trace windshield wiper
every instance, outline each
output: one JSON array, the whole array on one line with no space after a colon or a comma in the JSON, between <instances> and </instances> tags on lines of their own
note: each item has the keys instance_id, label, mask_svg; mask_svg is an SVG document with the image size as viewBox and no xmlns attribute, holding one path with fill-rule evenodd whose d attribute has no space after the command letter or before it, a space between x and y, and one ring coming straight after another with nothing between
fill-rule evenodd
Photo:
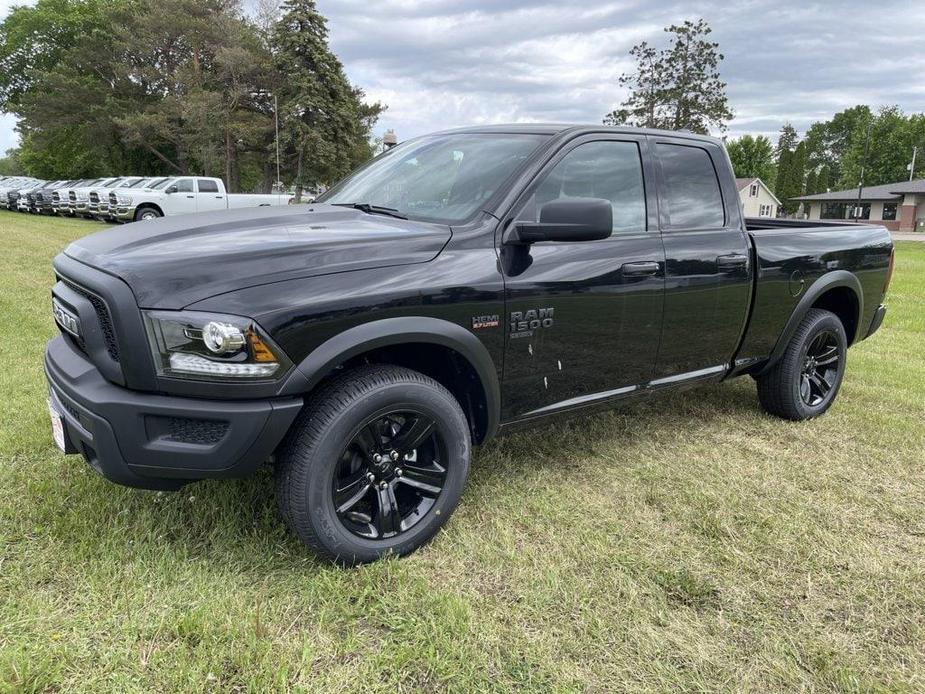
<instances>
[{"instance_id":1,"label":"windshield wiper","mask_svg":"<svg viewBox=\"0 0 925 694\"><path fill-rule=\"evenodd\" d=\"M407 216L400 213L397 209L388 207L373 205L369 203L357 202L353 203L332 203L333 205L338 206L350 207L359 210L368 214L380 214L402 219L407 219Z\"/></svg>"}]
</instances>

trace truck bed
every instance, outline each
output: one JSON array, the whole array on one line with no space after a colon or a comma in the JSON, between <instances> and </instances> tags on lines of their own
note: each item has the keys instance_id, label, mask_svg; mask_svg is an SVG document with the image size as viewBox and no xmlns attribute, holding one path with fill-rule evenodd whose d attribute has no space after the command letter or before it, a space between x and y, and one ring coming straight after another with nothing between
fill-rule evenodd
<instances>
[{"instance_id":1,"label":"truck bed","mask_svg":"<svg viewBox=\"0 0 925 694\"><path fill-rule=\"evenodd\" d=\"M745 218L746 231L781 230L786 230L790 229L803 231L812 230L852 229L857 230L861 228L884 228L879 225L868 223L861 223L844 220L808 220L765 218Z\"/></svg>"}]
</instances>

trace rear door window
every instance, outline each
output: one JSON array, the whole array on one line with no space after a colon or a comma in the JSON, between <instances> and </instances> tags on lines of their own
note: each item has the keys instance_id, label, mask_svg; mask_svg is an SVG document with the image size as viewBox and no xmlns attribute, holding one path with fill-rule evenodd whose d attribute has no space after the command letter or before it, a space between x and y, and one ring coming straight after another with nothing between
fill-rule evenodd
<instances>
[{"instance_id":1,"label":"rear door window","mask_svg":"<svg viewBox=\"0 0 925 694\"><path fill-rule=\"evenodd\" d=\"M219 189L216 181L205 179L197 179L198 183L198 189L200 193L218 193Z\"/></svg>"},{"instance_id":2,"label":"rear door window","mask_svg":"<svg viewBox=\"0 0 925 694\"><path fill-rule=\"evenodd\" d=\"M670 229L712 229L725 227L725 212L718 178L711 157L705 148L695 146L658 143L656 149L662 172L663 180L661 199L667 211Z\"/></svg>"}]
</instances>

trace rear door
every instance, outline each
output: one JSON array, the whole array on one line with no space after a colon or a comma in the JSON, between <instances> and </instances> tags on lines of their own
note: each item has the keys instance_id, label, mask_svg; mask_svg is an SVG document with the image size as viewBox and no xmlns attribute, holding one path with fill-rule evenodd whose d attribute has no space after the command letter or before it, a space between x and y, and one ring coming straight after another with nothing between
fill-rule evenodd
<instances>
[{"instance_id":1,"label":"rear door","mask_svg":"<svg viewBox=\"0 0 925 694\"><path fill-rule=\"evenodd\" d=\"M196 179L197 187L197 210L201 212L206 211L223 210L228 207L225 193L215 180L203 178Z\"/></svg>"},{"instance_id":2,"label":"rear door","mask_svg":"<svg viewBox=\"0 0 925 694\"><path fill-rule=\"evenodd\" d=\"M500 318L507 334L504 379L503 418L510 419L533 416L607 400L633 391L652 377L660 338L664 275L664 255L658 231L654 187L647 184L652 176L646 138L627 135L594 134L573 140L551 158L515 205L510 220L537 221L543 204L559 198L593 198L610 200L613 210L613 233L605 240L575 242L542 242L529 245L503 245L500 250L506 297L506 315Z\"/></svg>"},{"instance_id":3,"label":"rear door","mask_svg":"<svg viewBox=\"0 0 925 694\"><path fill-rule=\"evenodd\" d=\"M747 321L752 283L748 240L743 228L738 200L725 155L720 146L709 142L656 136L652 141L658 170L660 223L666 256L665 296L663 330L655 373L655 383L721 376L733 356Z\"/></svg>"},{"instance_id":4,"label":"rear door","mask_svg":"<svg viewBox=\"0 0 925 694\"><path fill-rule=\"evenodd\" d=\"M195 213L197 210L197 197L194 179L190 178L181 178L174 181L168 188L176 187L176 193L171 193L168 207L169 211L168 214L177 215Z\"/></svg>"}]
</instances>

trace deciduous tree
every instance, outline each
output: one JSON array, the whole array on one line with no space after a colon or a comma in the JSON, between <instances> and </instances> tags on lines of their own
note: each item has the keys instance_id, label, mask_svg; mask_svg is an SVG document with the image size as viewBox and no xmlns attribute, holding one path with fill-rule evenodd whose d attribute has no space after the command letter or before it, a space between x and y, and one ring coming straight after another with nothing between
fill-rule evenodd
<instances>
[{"instance_id":1,"label":"deciduous tree","mask_svg":"<svg viewBox=\"0 0 925 694\"><path fill-rule=\"evenodd\" d=\"M736 176L742 178L759 177L769 185L773 182L774 169L773 148L769 139L763 135L755 137L747 134L727 143L727 148L733 167Z\"/></svg>"}]
</instances>

